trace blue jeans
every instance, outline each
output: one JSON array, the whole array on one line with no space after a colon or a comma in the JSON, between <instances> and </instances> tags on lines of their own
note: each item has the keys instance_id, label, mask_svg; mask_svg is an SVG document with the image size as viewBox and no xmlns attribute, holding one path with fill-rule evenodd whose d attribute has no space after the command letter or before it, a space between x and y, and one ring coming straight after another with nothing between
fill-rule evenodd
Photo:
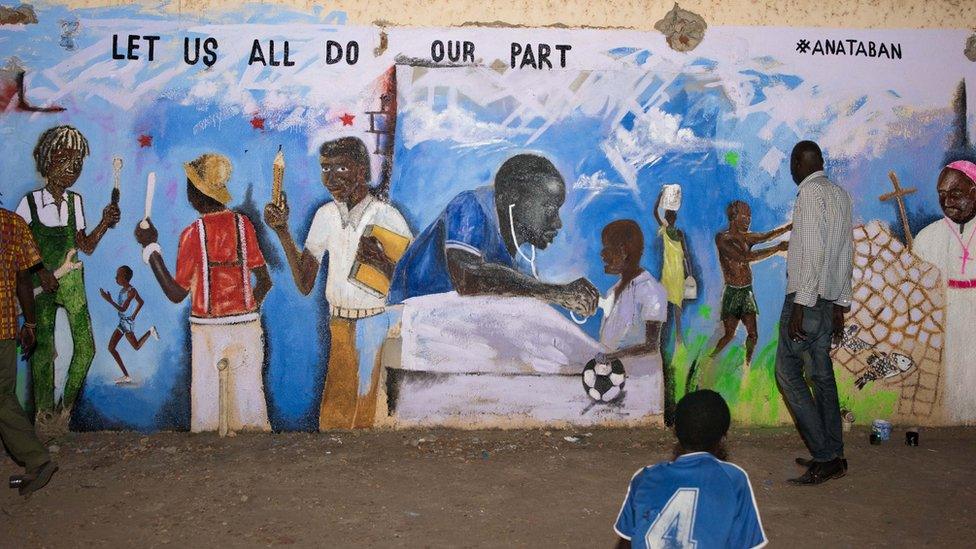
<instances>
[{"instance_id":1,"label":"blue jeans","mask_svg":"<svg viewBox=\"0 0 976 549\"><path fill-rule=\"evenodd\" d=\"M814 461L823 462L843 457L842 423L840 413L838 393L830 355L830 348L833 329L833 303L821 298L814 307L803 307L803 317L802 328L808 338L804 341L791 341L788 330L792 311L794 294L786 295L780 321L775 373L778 384L794 416L796 424L810 451ZM813 389L812 395L804 376L804 355L811 359L810 372Z\"/></svg>"}]
</instances>

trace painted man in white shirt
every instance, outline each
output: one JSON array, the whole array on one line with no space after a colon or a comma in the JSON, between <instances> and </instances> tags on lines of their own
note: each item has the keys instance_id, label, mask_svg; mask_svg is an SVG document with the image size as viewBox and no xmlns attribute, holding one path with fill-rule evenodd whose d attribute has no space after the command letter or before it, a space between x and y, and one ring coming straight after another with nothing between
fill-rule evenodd
<instances>
[{"instance_id":1,"label":"painted man in white shirt","mask_svg":"<svg viewBox=\"0 0 976 549\"><path fill-rule=\"evenodd\" d=\"M293 277L300 292L307 295L312 291L322 258L328 252L329 260L325 296L330 306L330 351L319 421L320 430L370 427L373 423L379 373L375 366L377 352L387 333L389 319L385 312L385 296L368 290L350 280L349 275L356 261L373 266L390 279L396 263L387 257L378 238L363 235L369 226L374 225L408 238L412 236L406 221L395 207L374 197L369 191L370 169L369 154L364 143L359 138L345 137L324 143L320 149L323 183L334 199L320 207L314 217L302 252L297 248L288 227L288 207L286 202L268 204L265 209L265 220L278 236L285 251Z\"/></svg>"},{"instance_id":2,"label":"painted man in white shirt","mask_svg":"<svg viewBox=\"0 0 976 549\"><path fill-rule=\"evenodd\" d=\"M27 222L39 247L46 270L38 275L51 277L53 272L65 265L70 266L60 280L57 292L40 294L36 299L37 348L31 360L35 407L40 430L56 434L66 430L71 410L79 395L94 357L95 350L82 266L71 258L79 251L91 255L108 229L116 225L120 218L119 206L111 202L104 208L99 222L89 233L81 196L69 190L78 180L89 149L88 141L78 130L70 126L57 126L46 131L39 139L33 153L38 173L45 181L45 186L26 195L17 207L17 214ZM55 405L55 324L58 307L65 309L72 340L72 351L61 402Z\"/></svg>"},{"instance_id":3,"label":"painted man in white shirt","mask_svg":"<svg viewBox=\"0 0 976 549\"><path fill-rule=\"evenodd\" d=\"M945 341L943 351L944 408L947 418L954 423L976 424L976 369L972 357L972 343L976 334L976 245L974 241L976 230L976 164L969 161L955 161L941 171L938 181L938 190L940 205L945 216L922 229L914 240L913 252L919 257L939 268L946 288Z\"/></svg>"},{"instance_id":4,"label":"painted man in white shirt","mask_svg":"<svg viewBox=\"0 0 976 549\"><path fill-rule=\"evenodd\" d=\"M662 362L660 351L660 329L667 316L667 295L663 286L640 266L644 245L643 234L638 224L632 220L618 220L607 225L602 232L602 257L605 273L619 275L620 279L602 301L604 316L600 332L600 343L612 351L596 356L597 363L605 363L618 358L624 365L627 378L628 399L638 399L649 404L649 413L660 414L664 406L664 384Z\"/></svg>"}]
</instances>

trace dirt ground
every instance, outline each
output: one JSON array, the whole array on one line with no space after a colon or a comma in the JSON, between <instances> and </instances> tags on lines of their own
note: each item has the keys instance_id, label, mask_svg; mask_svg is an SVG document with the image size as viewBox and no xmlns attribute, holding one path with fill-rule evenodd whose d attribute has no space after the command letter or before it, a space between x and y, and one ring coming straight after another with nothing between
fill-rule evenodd
<instances>
[{"instance_id":1,"label":"dirt ground","mask_svg":"<svg viewBox=\"0 0 976 549\"><path fill-rule=\"evenodd\" d=\"M57 456L61 469L48 487L26 500L11 490L0 491L0 547L157 546L219 547L291 545L306 547L382 546L427 547L466 546L493 547L527 546L610 547L615 540L611 527L632 473L641 466L669 457L672 437L663 429L611 429L587 431L462 431L430 430L251 435L220 439L213 435L109 433L74 434L62 441ZM800 473L791 460L805 453L794 430L783 428L732 432L731 459L749 472L771 547L972 546L976 504L976 429L923 429L920 447L905 447L902 431L896 429L891 443L869 446L867 430L856 430L847 437L850 474L818 487L792 487L783 481ZM0 464L2 479L19 471L6 457Z\"/></svg>"}]
</instances>

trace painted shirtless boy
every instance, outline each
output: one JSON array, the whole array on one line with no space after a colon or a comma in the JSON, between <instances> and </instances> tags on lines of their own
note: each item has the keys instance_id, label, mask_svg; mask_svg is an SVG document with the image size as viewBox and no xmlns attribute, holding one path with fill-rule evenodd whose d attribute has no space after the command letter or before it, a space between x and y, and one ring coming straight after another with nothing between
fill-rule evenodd
<instances>
[{"instance_id":1,"label":"painted shirtless boy","mask_svg":"<svg viewBox=\"0 0 976 549\"><path fill-rule=\"evenodd\" d=\"M751 249L754 245L772 240L791 230L792 225L786 225L765 233L757 233L749 232L751 221L751 210L747 203L738 200L730 203L726 210L729 222L728 228L717 234L715 239L725 284L721 309L721 320L724 326L724 333L711 354L712 358L717 356L734 337L740 321L746 326L747 333L746 344L746 363L750 365L758 338L757 324L758 308L752 288L753 277L751 267L751 263L760 261L788 248L788 241L784 241L772 246L757 250Z\"/></svg>"}]
</instances>

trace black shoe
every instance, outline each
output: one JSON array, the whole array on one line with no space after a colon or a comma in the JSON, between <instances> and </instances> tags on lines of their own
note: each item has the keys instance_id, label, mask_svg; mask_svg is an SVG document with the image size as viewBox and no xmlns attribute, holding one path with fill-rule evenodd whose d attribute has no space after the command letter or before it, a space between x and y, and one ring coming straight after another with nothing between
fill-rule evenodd
<instances>
[{"instance_id":1,"label":"black shoe","mask_svg":"<svg viewBox=\"0 0 976 549\"><path fill-rule=\"evenodd\" d=\"M23 483L19 488L19 495L26 496L45 487L49 482L54 474L58 469L57 463L49 461L44 464L34 471L30 472L26 475Z\"/></svg>"},{"instance_id":2,"label":"black shoe","mask_svg":"<svg viewBox=\"0 0 976 549\"><path fill-rule=\"evenodd\" d=\"M787 480L787 482L794 485L815 485L822 482L816 474L817 464L812 464L807 469L805 473L799 477Z\"/></svg>"},{"instance_id":3,"label":"black shoe","mask_svg":"<svg viewBox=\"0 0 976 549\"><path fill-rule=\"evenodd\" d=\"M795 459L795 463L803 467L808 468L816 462L810 459L799 457ZM841 458L842 465L845 472L847 471L848 467L848 463L846 458Z\"/></svg>"},{"instance_id":4,"label":"black shoe","mask_svg":"<svg viewBox=\"0 0 976 549\"><path fill-rule=\"evenodd\" d=\"M830 461L818 464L813 473L823 482L831 479L840 478L846 475L847 469L841 458L836 458Z\"/></svg>"}]
</instances>

